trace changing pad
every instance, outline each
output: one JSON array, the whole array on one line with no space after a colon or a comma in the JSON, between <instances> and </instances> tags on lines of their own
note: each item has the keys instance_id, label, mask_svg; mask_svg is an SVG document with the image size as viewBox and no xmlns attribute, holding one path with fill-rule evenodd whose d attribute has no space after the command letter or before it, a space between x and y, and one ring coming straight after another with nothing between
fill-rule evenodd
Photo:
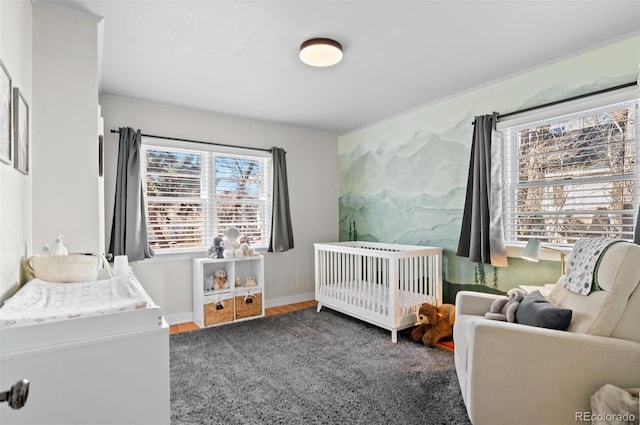
<instances>
[{"instance_id":1,"label":"changing pad","mask_svg":"<svg viewBox=\"0 0 640 425\"><path fill-rule=\"evenodd\" d=\"M140 284L132 274L115 277L111 279L77 283L55 283L34 279L25 284L15 295L5 301L0 310L0 328L14 327L82 317L99 315L116 312L146 308L148 304L148 299Z\"/></svg>"}]
</instances>

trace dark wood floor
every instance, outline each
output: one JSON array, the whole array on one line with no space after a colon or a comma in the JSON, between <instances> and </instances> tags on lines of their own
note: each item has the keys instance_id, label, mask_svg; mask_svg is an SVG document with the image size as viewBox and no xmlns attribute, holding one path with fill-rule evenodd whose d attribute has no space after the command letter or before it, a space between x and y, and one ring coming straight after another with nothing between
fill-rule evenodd
<instances>
[{"instance_id":1,"label":"dark wood floor","mask_svg":"<svg viewBox=\"0 0 640 425\"><path fill-rule=\"evenodd\" d=\"M307 301L305 302L297 303L278 307L268 308L265 311L265 315L268 316L287 313L299 310L313 307L317 306L317 301ZM188 322L170 326L170 334L174 334L194 330L199 329L199 327L196 323L192 322Z\"/></svg>"}]
</instances>

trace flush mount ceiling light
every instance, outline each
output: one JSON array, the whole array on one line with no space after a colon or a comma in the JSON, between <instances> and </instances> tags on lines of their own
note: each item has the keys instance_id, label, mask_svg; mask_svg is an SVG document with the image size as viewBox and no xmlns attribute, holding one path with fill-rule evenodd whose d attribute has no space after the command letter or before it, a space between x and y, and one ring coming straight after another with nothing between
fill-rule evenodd
<instances>
[{"instance_id":1,"label":"flush mount ceiling light","mask_svg":"<svg viewBox=\"0 0 640 425\"><path fill-rule=\"evenodd\" d=\"M341 44L334 40L325 38L314 38L301 43L299 57L306 64L317 67L325 67L332 66L340 62L343 57L342 48Z\"/></svg>"}]
</instances>

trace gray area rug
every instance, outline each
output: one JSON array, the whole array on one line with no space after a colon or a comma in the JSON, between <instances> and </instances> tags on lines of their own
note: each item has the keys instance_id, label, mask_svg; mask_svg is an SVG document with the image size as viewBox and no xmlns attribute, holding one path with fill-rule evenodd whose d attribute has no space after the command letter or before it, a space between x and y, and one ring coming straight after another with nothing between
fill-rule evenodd
<instances>
[{"instance_id":1,"label":"gray area rug","mask_svg":"<svg viewBox=\"0 0 640 425\"><path fill-rule=\"evenodd\" d=\"M389 332L325 308L318 314L314 308L170 336L171 386L171 425L204 424L421 424L470 424L462 399L454 368L453 353L440 348L429 348L411 341L406 333L399 335L397 344L391 343Z\"/></svg>"}]
</instances>

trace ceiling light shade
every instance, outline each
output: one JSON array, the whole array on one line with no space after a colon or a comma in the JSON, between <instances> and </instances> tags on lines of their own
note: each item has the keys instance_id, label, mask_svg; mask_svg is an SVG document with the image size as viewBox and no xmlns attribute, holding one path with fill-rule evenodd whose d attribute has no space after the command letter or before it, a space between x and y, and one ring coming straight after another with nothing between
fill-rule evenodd
<instances>
[{"instance_id":1,"label":"ceiling light shade","mask_svg":"<svg viewBox=\"0 0 640 425\"><path fill-rule=\"evenodd\" d=\"M317 67L325 67L332 66L340 62L343 57L342 48L341 44L333 40L325 38L314 38L301 43L299 56L302 61L306 64Z\"/></svg>"}]
</instances>

